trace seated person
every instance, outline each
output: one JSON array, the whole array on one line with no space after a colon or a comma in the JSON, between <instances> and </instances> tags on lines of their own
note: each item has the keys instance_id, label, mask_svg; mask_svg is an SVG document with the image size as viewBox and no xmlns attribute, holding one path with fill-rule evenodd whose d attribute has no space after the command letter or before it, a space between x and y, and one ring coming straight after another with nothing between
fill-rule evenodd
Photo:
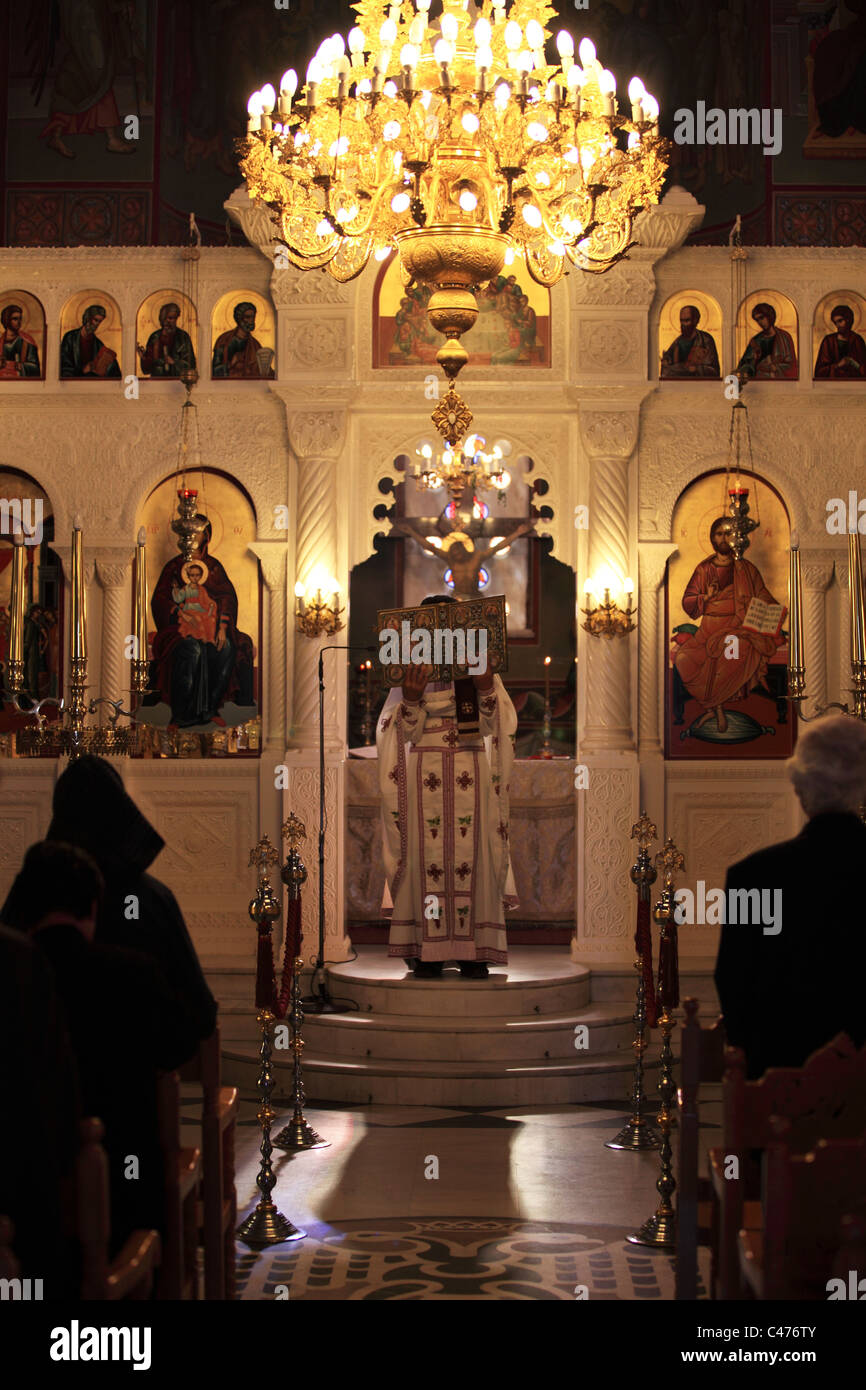
<instances>
[{"instance_id":1,"label":"seated person","mask_svg":"<svg viewBox=\"0 0 866 1390\"><path fill-rule=\"evenodd\" d=\"M104 759L87 754L69 763L56 783L53 796L53 817L45 838L79 846L94 858L105 881L105 896L97 919L96 938L99 944L129 946L151 957L184 1003L200 1040L210 1036L216 1024L217 1004L206 982L179 906L170 889L146 871L163 848L164 842L128 795L118 772ZM0 915L0 920L10 922L8 900Z\"/></svg>"},{"instance_id":2,"label":"seated person","mask_svg":"<svg viewBox=\"0 0 866 1390\"><path fill-rule=\"evenodd\" d=\"M151 960L139 953L93 942L104 890L102 875L90 856L71 846L45 840L30 847L10 895L16 916L9 924L30 934L52 968L79 1076L82 1116L98 1116L104 1122L111 1191L111 1249L115 1254L132 1230L162 1228L163 1161L158 1142L156 1095L157 1073L179 1066L195 1054L198 1038L191 1016Z\"/></svg>"},{"instance_id":3,"label":"seated person","mask_svg":"<svg viewBox=\"0 0 866 1390\"><path fill-rule=\"evenodd\" d=\"M781 931L778 919L769 935L759 922L727 923L722 929L715 978L729 1043L746 1051L748 1078L755 1079L772 1066L800 1067L813 1052L844 1031L859 1048L866 1040L866 1017L862 989L866 960L866 935L862 897L862 868L866 858L866 827L856 813L866 798L866 724L845 714L822 717L800 731L796 751L788 763L789 775L809 821L795 838L756 852L728 869L725 902L731 903L731 890L751 889L781 891Z\"/></svg>"}]
</instances>

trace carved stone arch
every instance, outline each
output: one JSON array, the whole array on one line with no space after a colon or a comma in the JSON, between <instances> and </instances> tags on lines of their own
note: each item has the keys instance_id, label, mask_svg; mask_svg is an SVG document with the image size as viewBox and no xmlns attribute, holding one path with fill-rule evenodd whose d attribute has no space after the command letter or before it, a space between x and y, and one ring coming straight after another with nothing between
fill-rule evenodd
<instances>
[{"instance_id":1,"label":"carved stone arch","mask_svg":"<svg viewBox=\"0 0 866 1390\"><path fill-rule=\"evenodd\" d=\"M675 509L683 494L692 483L709 473L724 471L728 463L728 455L726 449L676 464L672 461L665 477L663 495L655 494L658 507L656 514L657 529L648 530L645 523L647 509L642 495L641 539L650 540L667 539L676 540L672 533ZM742 469L744 473L754 472L759 484L765 483L774 488L784 502L793 526L804 522L809 514L805 497L798 482L762 457L757 461L754 470Z\"/></svg>"}]
</instances>

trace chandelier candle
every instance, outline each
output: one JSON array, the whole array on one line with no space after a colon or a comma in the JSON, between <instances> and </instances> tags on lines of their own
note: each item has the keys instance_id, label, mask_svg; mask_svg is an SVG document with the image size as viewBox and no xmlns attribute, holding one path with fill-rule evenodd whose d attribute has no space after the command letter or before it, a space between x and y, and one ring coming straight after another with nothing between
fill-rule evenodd
<instances>
[{"instance_id":1,"label":"chandelier candle","mask_svg":"<svg viewBox=\"0 0 866 1390\"><path fill-rule=\"evenodd\" d=\"M83 537L80 519L77 515L73 522L71 564L71 613L70 658L71 662L86 661L86 602L83 571Z\"/></svg>"}]
</instances>

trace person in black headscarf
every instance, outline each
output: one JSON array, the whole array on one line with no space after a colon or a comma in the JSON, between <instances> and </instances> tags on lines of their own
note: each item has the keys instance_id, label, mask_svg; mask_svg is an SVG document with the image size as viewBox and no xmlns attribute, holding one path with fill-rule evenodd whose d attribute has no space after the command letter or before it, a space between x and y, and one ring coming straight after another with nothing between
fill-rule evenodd
<instances>
[{"instance_id":1,"label":"person in black headscarf","mask_svg":"<svg viewBox=\"0 0 866 1390\"><path fill-rule=\"evenodd\" d=\"M96 922L104 891L103 877L91 856L67 844L45 841L30 846L10 895L15 916L10 924L27 932L50 963L68 1029L68 1035L79 1078L83 1116L97 1116L104 1122L110 1184L111 1251L116 1252L134 1229L162 1229L165 1160L160 1148L157 1117L157 1073L172 1070L194 1056L199 1038L187 1008L153 960L140 952L94 942Z\"/></svg>"},{"instance_id":2,"label":"person in black headscarf","mask_svg":"<svg viewBox=\"0 0 866 1390\"><path fill-rule=\"evenodd\" d=\"M53 817L45 838L77 846L89 853L98 865L105 880L105 897L97 917L96 940L99 944L123 946L138 950L153 958L184 1003L200 1039L211 1035L216 1024L217 1006L205 980L178 903L170 889L146 871L164 846L164 841L132 801L115 769L102 758L86 755L71 762L58 779L53 796ZM13 889L0 917L9 924Z\"/></svg>"}]
</instances>

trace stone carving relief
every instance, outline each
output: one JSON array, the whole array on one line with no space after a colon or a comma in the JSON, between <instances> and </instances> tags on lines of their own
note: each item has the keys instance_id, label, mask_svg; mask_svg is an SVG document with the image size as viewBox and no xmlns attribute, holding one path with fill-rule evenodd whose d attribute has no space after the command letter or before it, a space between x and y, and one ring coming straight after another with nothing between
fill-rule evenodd
<instances>
[{"instance_id":1,"label":"stone carving relief","mask_svg":"<svg viewBox=\"0 0 866 1390\"><path fill-rule=\"evenodd\" d=\"M292 320L285 347L290 362L306 368L345 367L347 359L347 330L344 318L332 319L315 318L309 319Z\"/></svg>"},{"instance_id":2,"label":"stone carving relief","mask_svg":"<svg viewBox=\"0 0 866 1390\"><path fill-rule=\"evenodd\" d=\"M634 929L632 915L632 891L628 875L633 848L629 837L634 818L634 775L632 770L591 766L584 818L584 889L582 939L594 942L595 938L624 938ZM611 942L609 949L616 949L616 944Z\"/></svg>"},{"instance_id":3,"label":"stone carving relief","mask_svg":"<svg viewBox=\"0 0 866 1390\"><path fill-rule=\"evenodd\" d=\"M634 449L637 437L638 417L635 411L606 412L595 410L589 410L580 414L581 436L585 449L591 456L628 458Z\"/></svg>"},{"instance_id":4,"label":"stone carving relief","mask_svg":"<svg viewBox=\"0 0 866 1390\"><path fill-rule=\"evenodd\" d=\"M608 319L584 319L578 323L578 359L581 372L586 374L614 370L620 373L639 370L641 363L639 326L636 322L621 323Z\"/></svg>"},{"instance_id":5,"label":"stone carving relief","mask_svg":"<svg viewBox=\"0 0 866 1390\"><path fill-rule=\"evenodd\" d=\"M339 450L346 423L345 413L334 411L312 411L295 413L290 416L289 429L290 444L298 459L315 458L333 458Z\"/></svg>"}]
</instances>

